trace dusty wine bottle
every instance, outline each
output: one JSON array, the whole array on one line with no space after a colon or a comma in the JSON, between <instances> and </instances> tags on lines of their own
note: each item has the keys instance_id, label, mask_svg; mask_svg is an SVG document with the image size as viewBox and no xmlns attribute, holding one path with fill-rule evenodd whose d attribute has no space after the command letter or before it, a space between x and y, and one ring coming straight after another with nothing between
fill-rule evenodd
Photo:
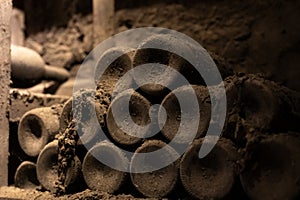
<instances>
[{"instance_id":1,"label":"dusty wine bottle","mask_svg":"<svg viewBox=\"0 0 300 200\"><path fill-rule=\"evenodd\" d=\"M80 137L79 144L91 145L97 141L96 136L97 138L98 131L97 127L100 125L103 129L106 125L104 119L108 105L103 103L106 100L108 101L108 99L103 100L102 99L102 103L95 99L97 95L97 92L90 90L80 90L75 92L71 98L64 104L60 118L60 131L63 132L67 129L68 125L74 120L75 120L79 136ZM98 98L104 98L103 96Z\"/></svg>"},{"instance_id":2,"label":"dusty wine bottle","mask_svg":"<svg viewBox=\"0 0 300 200\"><path fill-rule=\"evenodd\" d=\"M248 75L236 76L225 79L225 84L227 95L228 113L227 126L231 126L232 122L237 122L236 117L237 113L240 118L244 120L246 125L259 131L265 131L278 132L291 130L292 131L299 131L299 127L297 125L300 118L298 113L300 109L300 92L293 91L274 82L268 80L258 75L250 74ZM232 130L227 132L233 132Z\"/></svg>"},{"instance_id":3,"label":"dusty wine bottle","mask_svg":"<svg viewBox=\"0 0 300 200\"><path fill-rule=\"evenodd\" d=\"M148 129L143 127L150 123L150 118L148 113L151 106L151 103L144 97L137 92L132 89L130 89L121 93L113 100L108 109L108 113L106 118L107 126L109 132L114 141L120 144L127 145L132 145L137 143L141 141L141 138L145 137L147 133ZM128 108L128 110L125 109Z\"/></svg>"},{"instance_id":4,"label":"dusty wine bottle","mask_svg":"<svg viewBox=\"0 0 300 200\"><path fill-rule=\"evenodd\" d=\"M90 149L86 155L83 162L82 169L84 179L87 185L90 189L95 190L111 193L116 192L122 185L125 181L128 168L129 164L129 161L125 154L116 146L114 144L107 141L102 141Z\"/></svg>"},{"instance_id":5,"label":"dusty wine bottle","mask_svg":"<svg viewBox=\"0 0 300 200\"><path fill-rule=\"evenodd\" d=\"M147 197L158 198L164 197L168 195L175 187L178 179L178 160L179 156L177 152L170 146L163 142L159 140L148 140L141 145L135 152L131 160L130 168L131 174L130 173L132 183L140 193ZM158 150L162 149L160 155L148 157L148 154ZM149 169L149 172L137 173L136 174L137 170L142 168L145 169ZM157 170L150 170L160 167L157 165L167 165L166 167L161 168ZM168 165L167 164L168 160L176 160Z\"/></svg>"},{"instance_id":6,"label":"dusty wine bottle","mask_svg":"<svg viewBox=\"0 0 300 200\"><path fill-rule=\"evenodd\" d=\"M207 88L203 86L195 85L190 86L183 86L174 90L166 96L162 102L162 106L167 114L167 118L165 124L162 124L159 126L163 126L161 130L162 133L168 140L172 140L176 135L182 139L175 142L183 143L187 141L190 137L187 127L181 135L177 134L179 127L181 123L182 119L184 119L183 115L189 116L189 120L190 119L195 120L195 117L192 116L194 111L198 109L200 116L200 120L198 124L198 129L195 138L199 138L199 137L204 135L208 127L210 121L211 107L209 94ZM197 100L196 105L189 104L190 96L196 95ZM185 102L180 102L187 106L181 107L179 100L176 96L180 96L185 98ZM159 110L158 118L159 122L162 122L161 118L165 113ZM184 122L184 126L190 126L191 122L190 120L188 122Z\"/></svg>"},{"instance_id":7,"label":"dusty wine bottle","mask_svg":"<svg viewBox=\"0 0 300 200\"><path fill-rule=\"evenodd\" d=\"M148 67L146 71L144 70L133 70L133 78L136 83L141 86L141 90L150 95L157 96L166 95L168 86L169 86L175 82L177 77L168 70L158 67L153 63L157 63L168 66L178 71L179 71L182 63L182 59L171 53L171 49L180 49L178 46L186 50L187 46L180 44L174 36L167 34L160 34L148 38L141 44L139 46L134 54L132 67L134 68L144 64L152 63L152 65ZM170 51L154 48L160 45L162 45L170 49ZM147 77L152 84L143 84L145 78L145 74Z\"/></svg>"},{"instance_id":8,"label":"dusty wine bottle","mask_svg":"<svg viewBox=\"0 0 300 200\"><path fill-rule=\"evenodd\" d=\"M27 155L34 157L38 155L42 149L49 141L53 140L55 135L59 132L59 117L62 109L62 105L56 105L58 106L45 107L32 109L24 114L21 119L18 128L18 139L20 146Z\"/></svg>"},{"instance_id":9,"label":"dusty wine bottle","mask_svg":"<svg viewBox=\"0 0 300 200\"><path fill-rule=\"evenodd\" d=\"M300 104L300 93L289 89L276 83L262 78L258 76L253 75L249 75L249 78L245 80L242 89L241 99L243 104L245 104L242 111L246 120L251 122L251 125L255 127L259 127L263 130L280 131L285 131L289 130L298 131L300 130L298 124L300 117L299 118Z\"/></svg>"},{"instance_id":10,"label":"dusty wine bottle","mask_svg":"<svg viewBox=\"0 0 300 200\"><path fill-rule=\"evenodd\" d=\"M213 149L205 158L199 159L198 154L200 148L203 144L204 139L195 140L189 147L183 156L180 163L180 177L183 185L185 189L189 194L198 199L221 199L225 197L229 194L233 187L236 179L237 173L237 168L236 161L238 160L238 156L237 151L234 147L232 143L228 140L222 138L218 141L216 145Z\"/></svg>"},{"instance_id":11,"label":"dusty wine bottle","mask_svg":"<svg viewBox=\"0 0 300 200\"><path fill-rule=\"evenodd\" d=\"M96 64L95 74L94 78L96 86L96 93L101 95L96 95L100 103L103 101L103 96L109 97L114 96L123 91L129 88L133 88L133 80L130 72L129 71L131 68L132 57L134 50L129 48L121 47L114 47L107 50L103 53L99 59ZM108 100L104 100L105 104Z\"/></svg>"},{"instance_id":12,"label":"dusty wine bottle","mask_svg":"<svg viewBox=\"0 0 300 200\"><path fill-rule=\"evenodd\" d=\"M55 140L46 145L41 152L38 157L36 166L37 177L40 183L45 189L50 191L54 194L57 190L57 184L59 179L58 172L58 153L59 149L58 142L59 141ZM81 163L77 156L74 156L74 158L70 165L68 167L67 172L65 175L64 180L63 187L65 187L67 191L70 190L74 190L74 188L79 187L75 185L76 181L80 178L81 172Z\"/></svg>"},{"instance_id":13,"label":"dusty wine bottle","mask_svg":"<svg viewBox=\"0 0 300 200\"><path fill-rule=\"evenodd\" d=\"M16 170L14 178L14 183L16 187L27 189L34 189L38 187L39 186L39 182L37 178L36 169L36 164L32 162L28 161L23 161Z\"/></svg>"},{"instance_id":14,"label":"dusty wine bottle","mask_svg":"<svg viewBox=\"0 0 300 200\"><path fill-rule=\"evenodd\" d=\"M185 84L181 83L182 81L178 78L182 75L186 79L189 84L200 85L207 85L204 80L200 71L201 71L209 76L211 80L217 80L221 79L214 73L219 71L224 78L233 74L232 70L228 69L222 60L217 55L213 60L205 49L200 47L196 42L189 40L184 40L180 37L169 34L157 34L145 39L138 47L134 54L132 64L133 70L133 78L138 85L141 86L141 90L150 95L155 96L164 96L168 93L168 89L172 90ZM135 68L145 64L148 66L142 70L134 70ZM221 82L213 81L208 86L219 84ZM158 64L169 66L165 68L161 68ZM146 79L149 80L148 84L143 84ZM193 59L197 61L194 63L189 63ZM193 67L193 64L198 65ZM220 69L217 71L217 66ZM175 70L179 73L174 73ZM217 65L214 63L216 60ZM175 49L177 53L174 53Z\"/></svg>"},{"instance_id":15,"label":"dusty wine bottle","mask_svg":"<svg viewBox=\"0 0 300 200\"><path fill-rule=\"evenodd\" d=\"M44 78L45 79L49 79L56 80L61 82L66 81L69 77L69 72L62 68L51 66L45 65L44 61L38 53L28 48L14 45L11 45L11 71L13 83L16 83L18 87L31 86Z\"/></svg>"},{"instance_id":16,"label":"dusty wine bottle","mask_svg":"<svg viewBox=\"0 0 300 200\"><path fill-rule=\"evenodd\" d=\"M261 136L260 139L248 146L246 150L246 154L244 158L245 162L245 166L240 175L240 179L244 190L250 199L258 200L285 199L299 199L300 195L300 153L299 149L300 143L300 139L299 134L284 133L286 134L267 135Z\"/></svg>"},{"instance_id":17,"label":"dusty wine bottle","mask_svg":"<svg viewBox=\"0 0 300 200\"><path fill-rule=\"evenodd\" d=\"M123 47L114 47L107 50L102 54L97 63L97 65L95 73L95 79L96 83L109 79L113 80L115 82L122 77L125 73L131 69L131 67L132 61L131 61L134 51L131 49ZM107 64L108 66L104 72L103 69Z\"/></svg>"}]
</instances>

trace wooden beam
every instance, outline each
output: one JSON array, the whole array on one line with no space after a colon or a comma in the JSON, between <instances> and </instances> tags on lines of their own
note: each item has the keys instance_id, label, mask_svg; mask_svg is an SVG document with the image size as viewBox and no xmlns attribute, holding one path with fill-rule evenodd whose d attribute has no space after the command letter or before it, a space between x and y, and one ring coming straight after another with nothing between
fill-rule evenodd
<instances>
[{"instance_id":1,"label":"wooden beam","mask_svg":"<svg viewBox=\"0 0 300 200\"><path fill-rule=\"evenodd\" d=\"M113 21L114 13L114 4L115 0L93 0L93 40L94 46L95 46L112 35L114 30L114 25Z\"/></svg>"},{"instance_id":2,"label":"wooden beam","mask_svg":"<svg viewBox=\"0 0 300 200\"><path fill-rule=\"evenodd\" d=\"M9 125L7 114L8 112L8 102L10 78L10 22L12 10L12 0L1 0L0 3L0 81L0 140L0 186L8 185L8 161Z\"/></svg>"}]
</instances>

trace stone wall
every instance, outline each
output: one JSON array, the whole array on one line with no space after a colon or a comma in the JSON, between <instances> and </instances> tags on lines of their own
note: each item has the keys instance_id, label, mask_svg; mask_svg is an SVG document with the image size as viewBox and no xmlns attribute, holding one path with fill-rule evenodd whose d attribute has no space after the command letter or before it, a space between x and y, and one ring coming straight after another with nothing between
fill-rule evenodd
<instances>
[{"instance_id":1,"label":"stone wall","mask_svg":"<svg viewBox=\"0 0 300 200\"><path fill-rule=\"evenodd\" d=\"M8 101L10 78L10 21L12 6L11 0L1 0L0 3L0 63L0 121L0 186L7 185L8 183L8 146L9 126L7 113L8 109Z\"/></svg>"}]
</instances>

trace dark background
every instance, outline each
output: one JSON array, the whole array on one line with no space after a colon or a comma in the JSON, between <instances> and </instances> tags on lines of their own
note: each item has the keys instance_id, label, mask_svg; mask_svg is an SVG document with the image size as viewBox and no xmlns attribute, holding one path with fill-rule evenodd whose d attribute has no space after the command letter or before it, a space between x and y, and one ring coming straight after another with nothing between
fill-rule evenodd
<instances>
[{"instance_id":1,"label":"dark background","mask_svg":"<svg viewBox=\"0 0 300 200\"><path fill-rule=\"evenodd\" d=\"M262 1L254 0L244 1L226 0L228 1L206 0L115 0L115 14L113 18L113 33L118 33L127 29L148 26L155 26L173 29L189 35L196 40L208 50L224 58L232 68L240 72L261 73L273 80L280 82L289 87L298 91L300 90L300 83L299 79L300 71L299 65L300 61L299 55L300 51L300 1L294 0L285 1L281 0L275 1L268 0ZM15 0L13 5L25 10L26 33L28 38L39 43L45 47L43 54L44 59L50 64L62 65L66 67L71 67L78 63L85 57L79 53L78 47L87 54L92 47L88 44L91 31L92 16L92 0L61 0L45 1L29 0L25 1ZM71 52L75 58L67 63L63 57L59 63L57 50L50 50L56 48L63 50L59 51L65 53ZM81 24L79 28L81 36L75 37L69 34L72 26L72 22ZM68 34L70 38L57 41L52 38L66 38ZM52 42L52 47L47 46L47 42ZM31 47L30 42L24 44ZM59 29L67 26L69 29ZM71 48L68 43L73 43Z\"/></svg>"}]
</instances>

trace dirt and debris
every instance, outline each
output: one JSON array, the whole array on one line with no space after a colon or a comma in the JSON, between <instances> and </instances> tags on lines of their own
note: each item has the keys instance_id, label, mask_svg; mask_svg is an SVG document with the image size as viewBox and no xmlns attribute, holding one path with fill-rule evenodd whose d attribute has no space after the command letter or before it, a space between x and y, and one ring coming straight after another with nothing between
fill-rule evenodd
<instances>
[{"instance_id":1,"label":"dirt and debris","mask_svg":"<svg viewBox=\"0 0 300 200\"><path fill-rule=\"evenodd\" d=\"M55 194L59 196L60 195L65 194L67 185L65 183L68 169L69 169L71 164L74 160L77 142L79 137L78 136L76 129L76 124L74 120L72 120L69 124L66 130L58 136L58 148L59 146L58 153L58 180L56 184L56 190Z\"/></svg>"},{"instance_id":2,"label":"dirt and debris","mask_svg":"<svg viewBox=\"0 0 300 200\"><path fill-rule=\"evenodd\" d=\"M63 116L67 114L70 118L68 122L66 129L62 129L60 133L57 137L59 146L58 157L58 178L56 194L58 196L65 194L67 192L65 182L67 174L68 169L73 161L77 151L78 140L82 146L82 142L86 142L87 143L93 140L96 133L94 133L88 128L92 128L88 123L90 119L90 114L92 111L91 109L95 108L98 120L101 127L104 128L106 127L105 122L105 118L108 107L110 103L110 93L106 92L102 89L98 89L96 93L92 91L86 90L80 90L73 96L72 105L76 107L76 109L73 109L74 113L63 113ZM80 130L79 133L83 133L85 134L89 133L92 135L88 136L86 141L79 141L78 128ZM82 134L81 137L85 137Z\"/></svg>"},{"instance_id":3,"label":"dirt and debris","mask_svg":"<svg viewBox=\"0 0 300 200\"><path fill-rule=\"evenodd\" d=\"M94 191L87 189L81 192L74 194L67 194L59 197L55 197L54 195L47 191L43 191L22 189L14 187L10 187L4 186L5 187L0 187L0 199L20 199L25 200L29 199L42 200L97 200L101 199L106 200L110 199L111 200L136 200L140 199L151 200L157 200L154 198L136 198L131 195L122 194L116 195L114 195L102 192Z\"/></svg>"},{"instance_id":4,"label":"dirt and debris","mask_svg":"<svg viewBox=\"0 0 300 200\"><path fill-rule=\"evenodd\" d=\"M298 20L300 17L300 1L294 1L288 2L283 0L275 1L261 1L253 0L241 2L239 1L213 1L206 0L202 1L192 0L183 1L179 0L161 1L163 0L137 2L133 0L124 0L117 3L116 8L114 28L116 33L134 28L145 27L161 27L173 29L190 36L202 45L208 50L226 59L233 69L240 72L255 73L264 73L273 80L283 82L287 87L300 91L300 82L297 80L300 73L298 66L300 61L298 56L300 51L300 28Z\"/></svg>"},{"instance_id":5,"label":"dirt and debris","mask_svg":"<svg viewBox=\"0 0 300 200\"><path fill-rule=\"evenodd\" d=\"M69 69L76 64L81 64L81 63L92 49L92 15L81 16L79 13L78 15L74 15L72 19L68 22L67 27L53 27L49 30L46 30L29 36L25 41L25 46L31 48L39 53L47 64L65 68Z\"/></svg>"}]
</instances>

